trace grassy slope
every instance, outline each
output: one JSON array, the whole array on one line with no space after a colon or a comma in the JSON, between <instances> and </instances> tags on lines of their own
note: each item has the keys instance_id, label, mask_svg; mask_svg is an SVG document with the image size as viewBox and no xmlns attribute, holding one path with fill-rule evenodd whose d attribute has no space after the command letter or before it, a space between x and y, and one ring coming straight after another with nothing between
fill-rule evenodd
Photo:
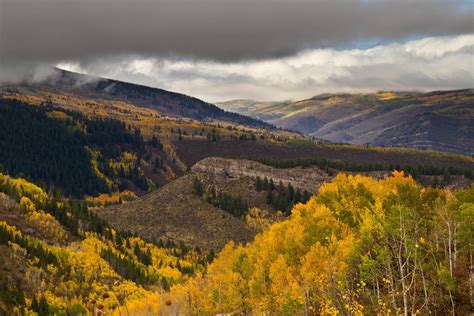
<instances>
[{"instance_id":1,"label":"grassy slope","mask_svg":"<svg viewBox=\"0 0 474 316\"><path fill-rule=\"evenodd\" d=\"M95 209L97 213L117 228L130 230L146 238L164 238L176 241L182 241L189 245L198 246L203 249L216 248L221 248L227 241L232 240L239 242L245 242L251 240L255 233L246 225L244 221L214 207L201 198L192 193L192 183L193 175L186 175L139 199L127 204Z\"/></svg>"}]
</instances>

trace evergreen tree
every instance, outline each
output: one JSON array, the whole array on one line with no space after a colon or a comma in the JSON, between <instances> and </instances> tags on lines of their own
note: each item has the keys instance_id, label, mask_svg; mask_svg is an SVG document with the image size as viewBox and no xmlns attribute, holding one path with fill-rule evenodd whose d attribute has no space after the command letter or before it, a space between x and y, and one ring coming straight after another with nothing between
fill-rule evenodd
<instances>
[{"instance_id":1,"label":"evergreen tree","mask_svg":"<svg viewBox=\"0 0 474 316\"><path fill-rule=\"evenodd\" d=\"M255 187L256 191L261 191L262 189L262 182L259 176L256 177Z\"/></svg>"},{"instance_id":2,"label":"evergreen tree","mask_svg":"<svg viewBox=\"0 0 474 316\"><path fill-rule=\"evenodd\" d=\"M38 312L39 316L45 316L49 315L49 306L45 297L43 295L40 299L38 306Z\"/></svg>"},{"instance_id":3,"label":"evergreen tree","mask_svg":"<svg viewBox=\"0 0 474 316\"><path fill-rule=\"evenodd\" d=\"M194 178L193 183L193 193L199 196L203 196L204 190L202 182L197 178Z\"/></svg>"},{"instance_id":4,"label":"evergreen tree","mask_svg":"<svg viewBox=\"0 0 474 316\"><path fill-rule=\"evenodd\" d=\"M40 311L40 309L38 301L36 295L34 295L32 301L30 308L31 310L36 312L39 313Z\"/></svg>"}]
</instances>

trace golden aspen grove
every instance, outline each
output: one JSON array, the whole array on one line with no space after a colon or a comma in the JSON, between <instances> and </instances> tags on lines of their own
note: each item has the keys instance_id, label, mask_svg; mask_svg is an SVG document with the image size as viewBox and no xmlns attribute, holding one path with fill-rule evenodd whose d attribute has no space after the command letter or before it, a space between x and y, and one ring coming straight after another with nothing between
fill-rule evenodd
<instances>
[{"instance_id":1,"label":"golden aspen grove","mask_svg":"<svg viewBox=\"0 0 474 316\"><path fill-rule=\"evenodd\" d=\"M290 216L269 226L247 245L228 243L214 260L199 251L168 243L147 242L135 236L119 233L88 213L86 206L80 211L67 200L56 201L38 187L24 180L1 175L2 206L9 214L0 225L0 249L6 261L4 268L17 269L19 273L6 275L0 270L0 310L7 314L72 315L104 314L121 315L213 315L217 314L258 315L366 315L464 314L468 312L474 296L472 282L474 228L474 187L455 191L444 188L421 187L411 177L395 171L389 178L378 180L365 176L340 174L326 184L305 204L295 205ZM57 208L66 212L66 218L59 217Z\"/></svg>"},{"instance_id":2,"label":"golden aspen grove","mask_svg":"<svg viewBox=\"0 0 474 316\"><path fill-rule=\"evenodd\" d=\"M248 314L265 315L353 315L396 314L409 315L434 313L441 314L463 314L468 312L473 299L472 278L472 262L474 218L474 187L455 192L445 189L423 188L401 172L394 172L392 177L378 181L364 176L349 176L342 174L320 188L319 193L307 203L296 205L289 219L271 226L247 246L228 244L204 273L199 273L187 282L173 286L170 292L163 295L170 305L163 305L154 312L179 315ZM141 302L136 313L147 314L147 306Z\"/></svg>"}]
</instances>

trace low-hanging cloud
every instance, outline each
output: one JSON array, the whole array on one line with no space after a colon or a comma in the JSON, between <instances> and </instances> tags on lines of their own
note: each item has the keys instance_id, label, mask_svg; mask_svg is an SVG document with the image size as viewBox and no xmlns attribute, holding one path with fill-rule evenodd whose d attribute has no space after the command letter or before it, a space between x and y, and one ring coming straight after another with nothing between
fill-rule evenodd
<instances>
[{"instance_id":1,"label":"low-hanging cloud","mask_svg":"<svg viewBox=\"0 0 474 316\"><path fill-rule=\"evenodd\" d=\"M366 49L349 49L345 50L327 49L308 49L291 56L251 61L229 62L220 62L197 59L184 59L160 57L127 56L99 59L84 63L77 62L61 63L59 67L70 70L158 87L193 95L212 102L243 98L274 101L307 98L320 93L333 92L371 92L383 90L435 90L468 88L474 86L474 34L445 37L432 37L408 42L404 44L388 44Z\"/></svg>"},{"instance_id":2,"label":"low-hanging cloud","mask_svg":"<svg viewBox=\"0 0 474 316\"><path fill-rule=\"evenodd\" d=\"M0 0L0 55L4 63L20 63L28 61L47 62L60 60L85 59L120 54L138 53L142 54L184 56L222 61L232 61L287 56L304 49L331 47L341 48L370 41L381 43L385 41L399 41L410 37L464 34L473 32L473 11L471 0L427 1L397 0L257 0L136 0L132 1L116 0Z\"/></svg>"}]
</instances>

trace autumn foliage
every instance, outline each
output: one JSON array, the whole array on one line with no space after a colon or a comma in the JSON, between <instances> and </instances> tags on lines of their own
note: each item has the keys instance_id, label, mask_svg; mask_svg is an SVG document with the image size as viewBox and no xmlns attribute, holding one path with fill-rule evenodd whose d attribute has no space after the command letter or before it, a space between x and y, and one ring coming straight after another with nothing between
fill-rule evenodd
<instances>
[{"instance_id":1,"label":"autumn foliage","mask_svg":"<svg viewBox=\"0 0 474 316\"><path fill-rule=\"evenodd\" d=\"M26 262L23 284L8 287L0 271L0 297L7 311L44 311L61 314L164 315L262 314L271 315L353 315L398 314L409 315L434 313L468 314L474 295L469 276L473 271L474 186L454 192L447 189L421 187L412 178L395 171L392 176L381 180L358 175L338 175L332 182L324 184L306 204L296 204L289 217L275 223L261 226L263 230L251 243L244 245L229 242L212 263L207 264L200 252L173 246L163 247L111 229L106 225L99 230L78 230L77 239L63 247L59 244L66 232L54 216L41 209L50 199L41 189L23 180L1 176L0 188L18 201L20 209L28 220L36 221L40 227L51 226L49 233L59 241L51 244L30 236L6 222L0 222L0 250L5 248L21 262Z\"/></svg>"},{"instance_id":2,"label":"autumn foliage","mask_svg":"<svg viewBox=\"0 0 474 316\"><path fill-rule=\"evenodd\" d=\"M40 315L73 315L110 313L121 306L127 306L127 302L165 291L173 285L184 281L196 271L202 270L206 260L206 254L198 253L186 247L169 242L154 242L146 241L128 232L116 231L89 211L85 203L50 198L41 188L21 178L13 178L0 174L0 255L2 259L0 263L0 314L17 315L35 312ZM3 204L8 201L9 207Z\"/></svg>"},{"instance_id":3,"label":"autumn foliage","mask_svg":"<svg viewBox=\"0 0 474 316\"><path fill-rule=\"evenodd\" d=\"M456 193L443 189L422 188L411 178L400 172L394 172L393 176L384 180L376 180L368 177L340 175L320 188L319 194L306 203L295 206L289 219L271 226L247 246L228 244L208 268L206 274L199 274L188 282L174 286L166 297L174 304L161 307L164 313L213 315L233 313L278 315L389 314L419 314L452 312L458 314L467 313L473 294L469 284L472 255L474 200L474 187Z\"/></svg>"}]
</instances>

